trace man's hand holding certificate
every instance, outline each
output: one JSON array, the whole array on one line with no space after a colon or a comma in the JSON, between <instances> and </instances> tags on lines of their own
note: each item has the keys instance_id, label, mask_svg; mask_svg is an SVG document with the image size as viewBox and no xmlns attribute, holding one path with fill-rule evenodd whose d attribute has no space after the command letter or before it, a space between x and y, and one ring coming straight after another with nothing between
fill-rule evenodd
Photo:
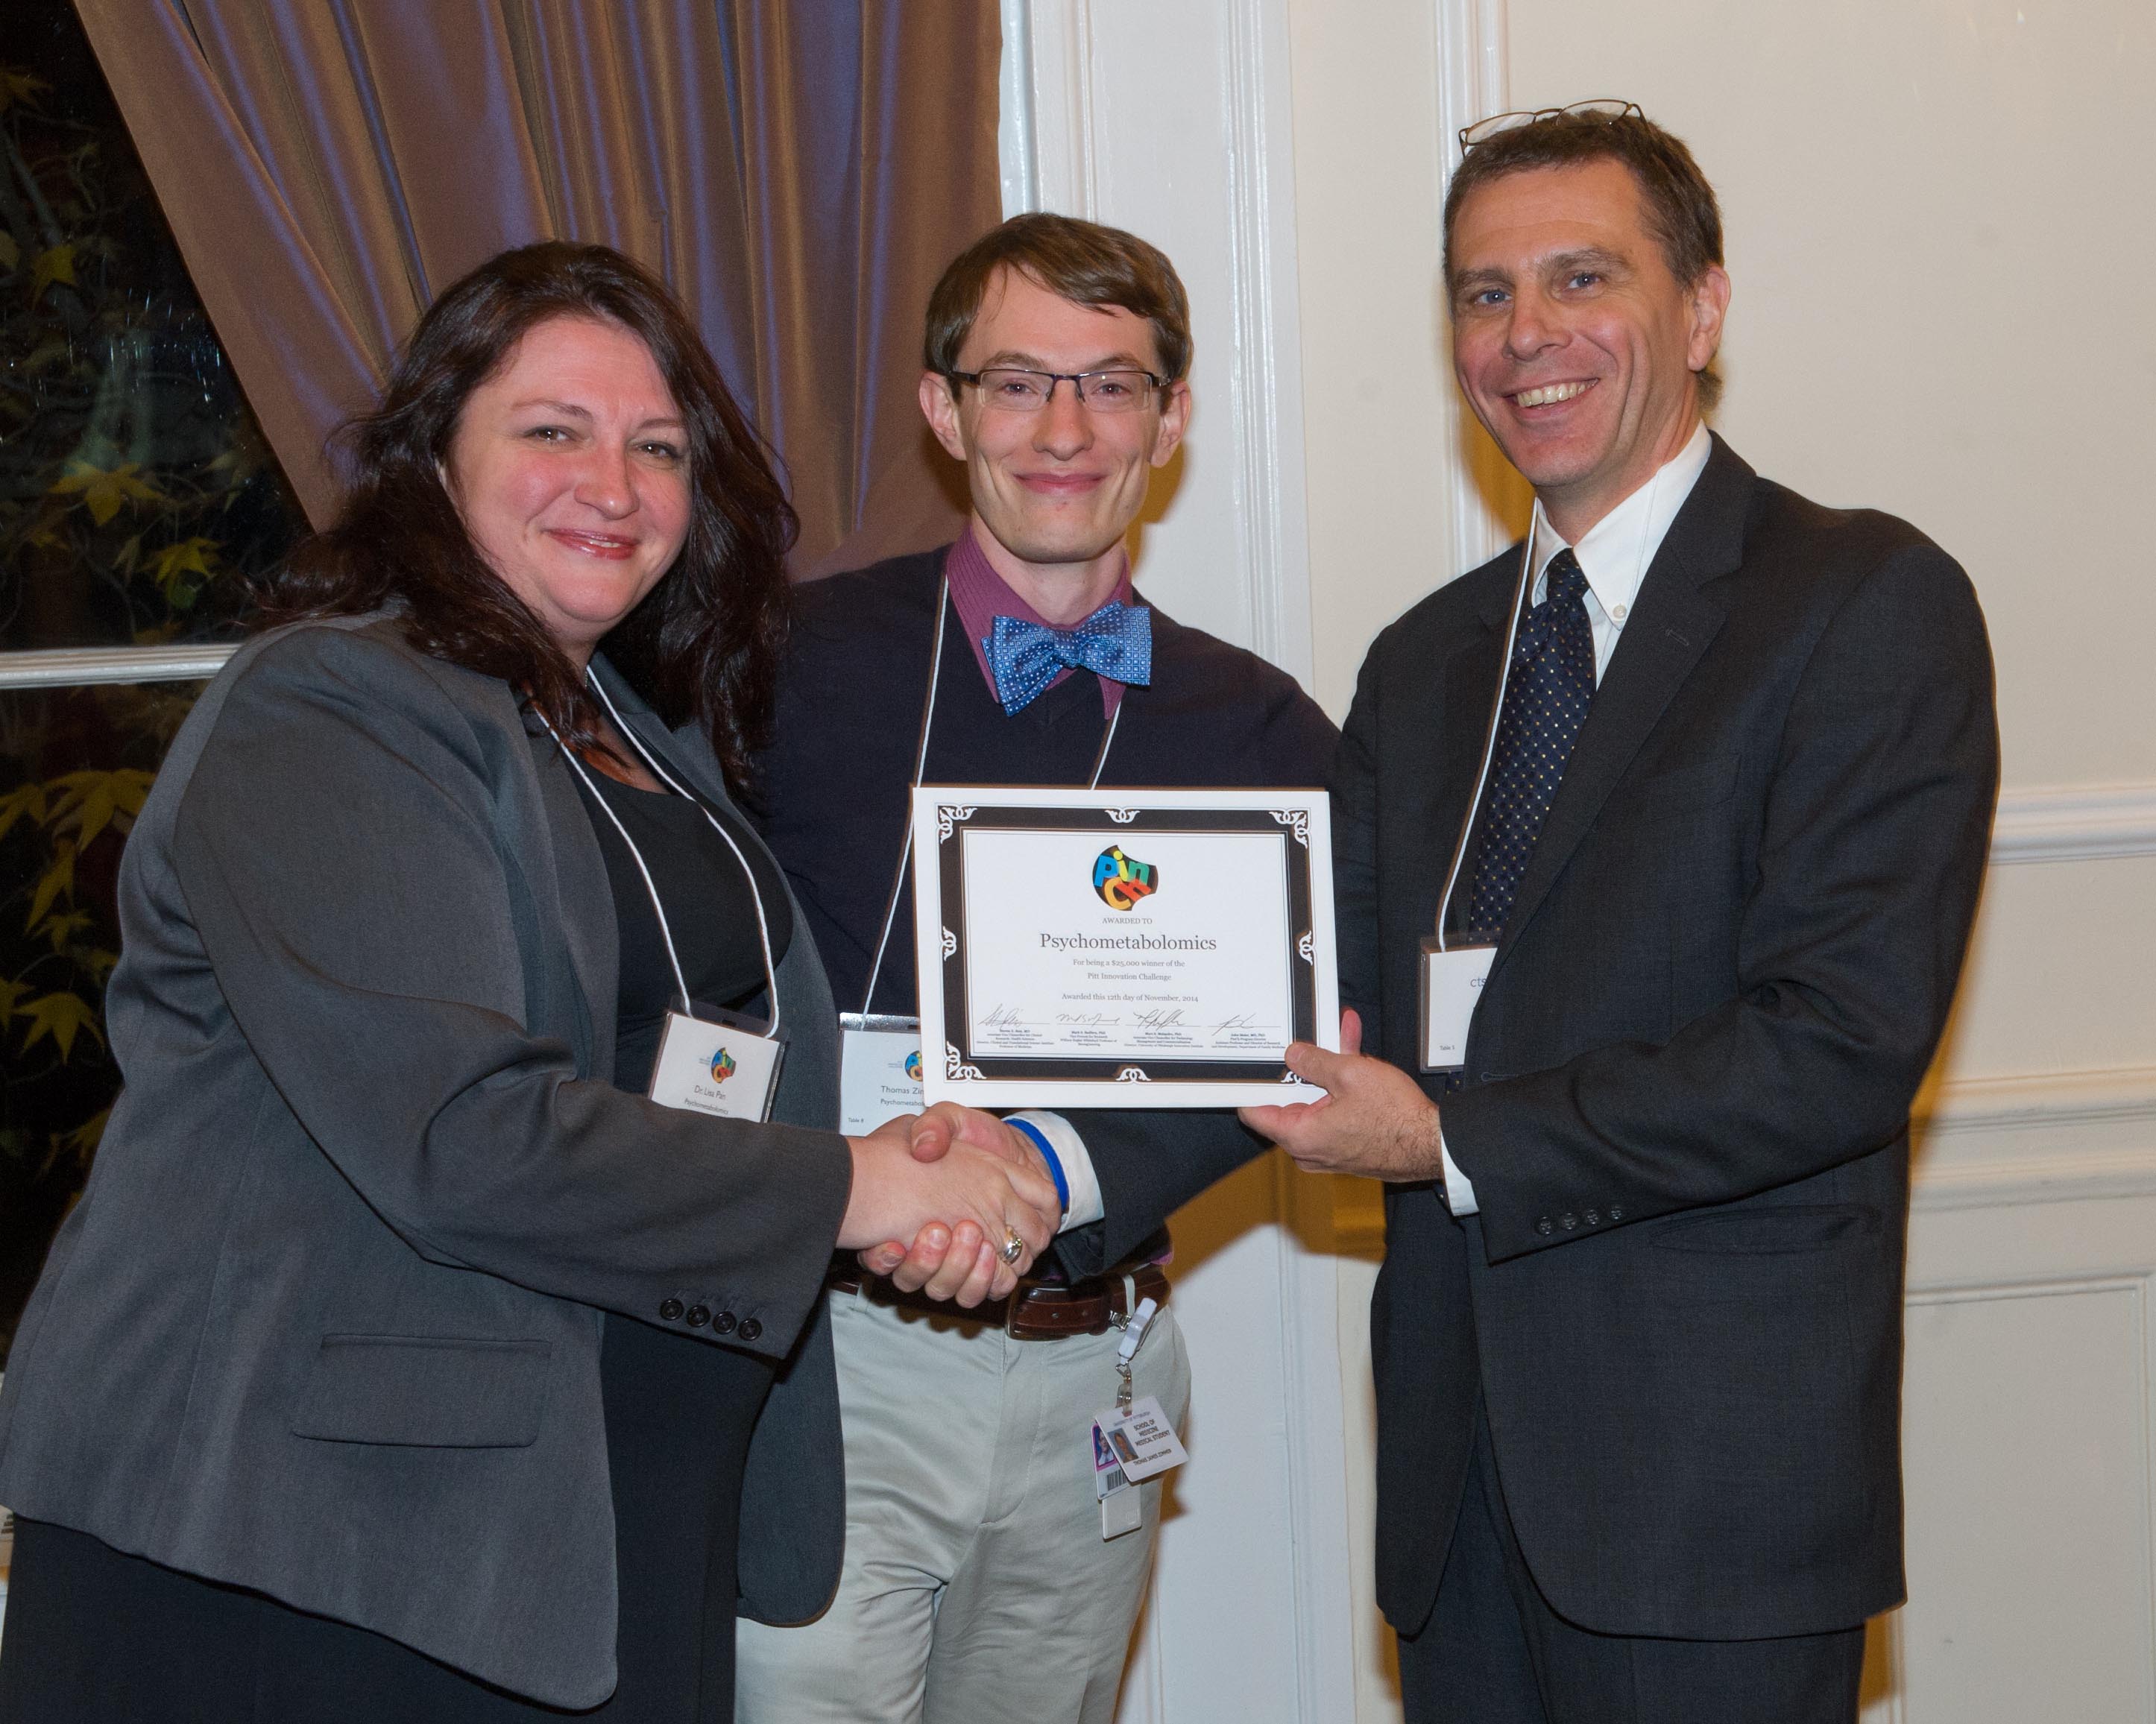
<instances>
[{"instance_id":1,"label":"man's hand holding certificate","mask_svg":"<svg viewBox=\"0 0 2156 1724\"><path fill-rule=\"evenodd\" d=\"M1414 1078L1385 1060L1360 1054L1361 1024L1357 1013L1343 1012L1337 1052L1303 1044L1290 1050L1289 1060L1309 1085L1323 1086L1306 1105L1246 1106L1240 1111L1245 1125L1282 1148L1306 1172L1352 1174L1390 1181L1416 1181L1442 1177L1442 1141L1439 1111Z\"/></svg>"}]
</instances>

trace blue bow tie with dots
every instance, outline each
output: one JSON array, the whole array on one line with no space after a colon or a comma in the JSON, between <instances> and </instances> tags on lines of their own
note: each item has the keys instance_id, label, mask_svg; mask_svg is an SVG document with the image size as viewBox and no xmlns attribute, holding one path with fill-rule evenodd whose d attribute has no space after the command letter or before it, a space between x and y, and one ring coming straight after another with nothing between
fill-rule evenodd
<instances>
[{"instance_id":1,"label":"blue bow tie with dots","mask_svg":"<svg viewBox=\"0 0 2156 1724\"><path fill-rule=\"evenodd\" d=\"M1124 684L1148 685L1151 680L1151 615L1149 608L1111 601L1068 630L1001 614L994 617L992 635L983 644L999 700L1007 716L1022 711L1067 668L1091 669L1099 676Z\"/></svg>"}]
</instances>

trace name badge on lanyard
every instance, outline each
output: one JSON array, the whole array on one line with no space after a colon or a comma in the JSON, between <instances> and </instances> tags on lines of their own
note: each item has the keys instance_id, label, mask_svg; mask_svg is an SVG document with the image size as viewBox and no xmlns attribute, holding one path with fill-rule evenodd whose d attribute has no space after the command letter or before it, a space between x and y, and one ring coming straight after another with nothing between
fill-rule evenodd
<instances>
[{"instance_id":1,"label":"name badge on lanyard","mask_svg":"<svg viewBox=\"0 0 2156 1724\"><path fill-rule=\"evenodd\" d=\"M694 802L732 854L749 885L757 918L772 1019L761 1026L733 1013L716 1011L702 1019L690 1011L669 1008L647 1092L648 1098L665 1106L722 1117L766 1121L770 1116L785 1046L779 1036L779 995L768 921L755 874L740 845L710 808L679 783L621 719L603 684L587 672L588 679L619 731L669 788ZM556 736L557 745L626 846L646 888L676 985L676 1002L686 1008L692 1001L662 900L642 851L578 757Z\"/></svg>"},{"instance_id":2,"label":"name badge on lanyard","mask_svg":"<svg viewBox=\"0 0 2156 1724\"><path fill-rule=\"evenodd\" d=\"M1449 939L1442 932L1491 771L1518 629L1532 587L1533 552L1543 511L1537 500L1522 549L1522 567L1476 785L1458 835L1437 911L1437 934L1421 939L1419 963L1420 1069L1425 1073L1454 1072L1464 1067L1473 1016L1494 962L1497 944L1489 936Z\"/></svg>"},{"instance_id":3,"label":"name badge on lanyard","mask_svg":"<svg viewBox=\"0 0 2156 1724\"><path fill-rule=\"evenodd\" d=\"M669 1010L647 1095L661 1106L730 1118L766 1120L770 1116L785 1044L729 1013L714 1013L715 1022Z\"/></svg>"},{"instance_id":4,"label":"name badge on lanyard","mask_svg":"<svg viewBox=\"0 0 2156 1724\"><path fill-rule=\"evenodd\" d=\"M919 1112L926 1103L922 1083L921 1029L918 1018L901 1015L841 1013L840 1128L845 1135L865 1135L893 1118Z\"/></svg>"},{"instance_id":5,"label":"name badge on lanyard","mask_svg":"<svg viewBox=\"0 0 2156 1724\"><path fill-rule=\"evenodd\" d=\"M1442 947L1435 936L1424 938L1420 993L1421 1070L1428 1074L1461 1069L1473 1014L1496 955L1494 942Z\"/></svg>"}]
</instances>

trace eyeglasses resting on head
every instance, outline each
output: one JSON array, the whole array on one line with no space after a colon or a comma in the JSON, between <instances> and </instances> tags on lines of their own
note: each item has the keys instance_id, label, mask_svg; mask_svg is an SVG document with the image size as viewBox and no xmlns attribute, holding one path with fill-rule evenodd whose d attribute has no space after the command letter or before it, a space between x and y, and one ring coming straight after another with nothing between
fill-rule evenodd
<instances>
[{"instance_id":1,"label":"eyeglasses resting on head","mask_svg":"<svg viewBox=\"0 0 2156 1724\"><path fill-rule=\"evenodd\" d=\"M1618 99L1592 99L1562 106L1507 112L1489 116L1460 130L1458 136L1463 152L1506 132L1559 117L1579 117L1614 121L1628 118L1645 119L1643 110L1636 104Z\"/></svg>"}]
</instances>

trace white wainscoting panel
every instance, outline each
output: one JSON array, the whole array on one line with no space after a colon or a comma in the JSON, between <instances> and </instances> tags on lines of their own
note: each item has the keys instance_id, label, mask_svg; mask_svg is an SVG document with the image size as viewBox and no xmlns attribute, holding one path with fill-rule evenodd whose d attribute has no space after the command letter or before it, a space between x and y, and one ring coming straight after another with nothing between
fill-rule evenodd
<instances>
[{"instance_id":1,"label":"white wainscoting panel","mask_svg":"<svg viewBox=\"0 0 2156 1724\"><path fill-rule=\"evenodd\" d=\"M1910 1301L1906 1384L1910 1603L1902 1611L1897 1640L1904 1724L1968 1724L1978 1719L2148 1720L2152 1715L2152 1636L2148 1279L2128 1277L1973 1286L1917 1293Z\"/></svg>"},{"instance_id":2,"label":"white wainscoting panel","mask_svg":"<svg viewBox=\"0 0 2156 1724\"><path fill-rule=\"evenodd\" d=\"M1994 827L1992 853L1994 865L2156 854L2156 783L2023 788L2002 794Z\"/></svg>"},{"instance_id":3,"label":"white wainscoting panel","mask_svg":"<svg viewBox=\"0 0 2156 1724\"><path fill-rule=\"evenodd\" d=\"M1919 1107L1912 1206L1919 1212L2156 1196L2156 1068L2129 1068L1958 1080L1941 1085L1928 1106Z\"/></svg>"},{"instance_id":4,"label":"white wainscoting panel","mask_svg":"<svg viewBox=\"0 0 2156 1724\"><path fill-rule=\"evenodd\" d=\"M1952 1203L1921 1203L1912 1223L1905 1441L1911 1601L1876 1636L1864 1724L2020 1724L2034 1718L2145 1724L2156 1717L2156 1468L2149 1299L2156 1273L2156 1188L2129 1188L2099 1165L2075 1182L2065 1176L2035 1194L2005 1183L1973 1188ZM2072 1163L2075 1138L2156 1137L2151 1114L2101 1120L2090 1112L2061 1124L1995 1128L2031 1161L2056 1144Z\"/></svg>"}]
</instances>

